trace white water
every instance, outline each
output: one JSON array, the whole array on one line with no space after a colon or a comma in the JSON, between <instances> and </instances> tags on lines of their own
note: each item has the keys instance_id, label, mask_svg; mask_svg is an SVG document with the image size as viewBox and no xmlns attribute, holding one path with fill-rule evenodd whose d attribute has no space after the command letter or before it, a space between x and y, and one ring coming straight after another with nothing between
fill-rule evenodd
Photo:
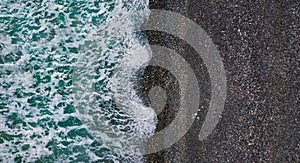
<instances>
[{"instance_id":1,"label":"white water","mask_svg":"<svg viewBox=\"0 0 300 163\"><path fill-rule=\"evenodd\" d=\"M24 1L0 1L0 17L2 21L0 25L1 42L4 46L0 54L2 59L12 53L21 52L21 57L11 61L6 60L1 64L0 93L1 97L0 102L6 106L1 108L0 129L3 139L3 134L12 135L13 140L4 140L0 145L0 161L10 162L20 157L26 162L32 162L38 160L62 162L67 160L96 161L111 160L115 162L122 161L142 161L142 146L136 146L131 143L148 137L155 132L156 116L152 108L145 107L134 90L132 80L136 72L148 63L151 57L151 52L149 46L141 41L136 32L141 24L149 16L148 0L133 0L97 1L78 1L77 8L70 7L73 2L58 3L52 0L38 2ZM71 116L77 118L83 123L79 125L71 125L62 127L59 123L67 121ZM70 136L73 131L77 131L84 129L92 136ZM9 118L15 115L23 121L12 126L15 122ZM66 113L66 108L75 106L75 112ZM36 34L43 32L46 36L35 40ZM100 15L106 17L97 22L92 18ZM15 93L21 90L23 95L18 98ZM38 74L43 81L36 85ZM12 40L17 38L22 41L12 44ZM17 28L15 34L10 33L12 28ZM109 11L109 5L115 3L113 9ZM54 20L64 14L64 19ZM70 14L78 10L74 18ZM66 85L62 88L57 87L62 83ZM24 150L23 145L29 145L28 149ZM78 52L73 52L72 48L79 49ZM107 148L109 152L100 152ZM6 73L7 68L13 73ZM88 11L93 8L95 12ZM33 29L28 27L37 26ZM9 88L4 86L10 84ZM49 111L48 115L43 113ZM96 141L98 145L93 145ZM64 66L63 70L59 69Z\"/></svg>"}]
</instances>

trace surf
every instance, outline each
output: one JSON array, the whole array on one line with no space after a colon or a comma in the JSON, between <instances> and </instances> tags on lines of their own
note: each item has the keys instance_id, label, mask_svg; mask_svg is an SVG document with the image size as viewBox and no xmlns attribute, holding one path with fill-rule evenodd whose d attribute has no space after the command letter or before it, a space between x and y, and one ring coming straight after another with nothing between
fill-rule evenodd
<instances>
[{"instance_id":1,"label":"surf","mask_svg":"<svg viewBox=\"0 0 300 163\"><path fill-rule=\"evenodd\" d=\"M2 161L11 161L22 160L26 162L41 161L142 161L143 146L138 142L142 142L154 133L156 122L156 115L152 108L145 106L134 88L135 84L136 72L142 70L151 59L151 51L146 39L138 32L141 24L149 17L148 0L131 0L123 1L119 0L91 1L63 1L45 0L43 1L1 1L0 6L0 42L2 46L0 53L1 78L0 83L0 150Z\"/></svg>"}]
</instances>

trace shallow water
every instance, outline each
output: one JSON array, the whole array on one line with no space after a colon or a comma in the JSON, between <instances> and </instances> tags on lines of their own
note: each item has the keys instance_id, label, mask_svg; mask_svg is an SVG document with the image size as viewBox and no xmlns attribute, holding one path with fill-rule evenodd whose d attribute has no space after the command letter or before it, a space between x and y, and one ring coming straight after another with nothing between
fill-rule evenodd
<instances>
[{"instance_id":1,"label":"shallow water","mask_svg":"<svg viewBox=\"0 0 300 163\"><path fill-rule=\"evenodd\" d=\"M98 161L142 161L142 154L143 146L133 143L142 141L154 132L156 120L154 111L150 108L144 106L133 88L136 71L142 69L149 61L151 57L151 52L146 40L138 31L139 26L143 23L149 14L148 0L100 0L86 1L78 0L74 1L64 0L39 0L25 1L9 0L0 2L0 126L0 160L5 162L16 161L35 162L50 162L81 161L85 162Z\"/></svg>"}]
</instances>

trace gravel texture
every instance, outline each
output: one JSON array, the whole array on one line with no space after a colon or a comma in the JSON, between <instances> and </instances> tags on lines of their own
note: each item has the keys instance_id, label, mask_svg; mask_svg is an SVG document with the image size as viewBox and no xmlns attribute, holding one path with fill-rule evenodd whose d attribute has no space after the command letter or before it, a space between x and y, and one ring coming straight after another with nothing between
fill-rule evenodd
<instances>
[{"instance_id":1,"label":"gravel texture","mask_svg":"<svg viewBox=\"0 0 300 163\"><path fill-rule=\"evenodd\" d=\"M170 35L155 31L146 31L150 44L158 44L173 49L180 54L190 63L198 76L202 76L201 80L202 86L208 90L201 93L206 97L200 100L201 106L197 119L187 134L178 142L170 148L157 153L145 156L148 162L255 162L300 162L300 117L299 90L300 32L300 1L295 0L277 1L230 1L212 0L208 1L190 0L150 0L150 9L164 9L180 13L199 24L208 34L217 46L224 63L227 79L227 98L222 117L217 126L207 139L203 141L198 141L198 135L205 117L210 98L209 94L210 82L205 66L194 50L182 40ZM167 89L168 100L164 110L159 116L158 131L168 125L176 115L176 99L179 95L175 79L171 75L157 67L147 67L144 77L145 92L155 85L159 85ZM170 85L167 83L175 83Z\"/></svg>"}]
</instances>

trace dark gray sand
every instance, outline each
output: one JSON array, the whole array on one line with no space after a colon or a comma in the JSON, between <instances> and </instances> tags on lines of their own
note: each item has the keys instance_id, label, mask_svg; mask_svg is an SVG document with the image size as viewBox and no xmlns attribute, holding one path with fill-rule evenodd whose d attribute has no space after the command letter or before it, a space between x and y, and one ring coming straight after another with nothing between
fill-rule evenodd
<instances>
[{"instance_id":1,"label":"dark gray sand","mask_svg":"<svg viewBox=\"0 0 300 163\"><path fill-rule=\"evenodd\" d=\"M233 2L217 0L204 1L196 0L150 0L150 9L164 9L180 13L199 24L208 34L217 46L224 63L227 79L227 97L225 107L221 118L217 126L205 141L198 141L198 135L207 112L207 108L210 100L210 80L202 60L193 49L185 42L171 35L155 31L146 31L150 43L164 46L173 49L184 57L192 66L203 88L203 97L200 101L201 110L198 114L199 119L195 121L187 134L178 142L170 148L163 151L145 156L147 162L248 162L252 161L273 162L300 162L299 156L300 152L300 116L299 91L300 31L300 1L244 1L237 1ZM159 120L157 131L161 130L169 124L176 115L179 94L177 82L172 75L165 70L155 67L148 67L145 72L144 81L146 93L155 85L162 86L167 92L168 100L163 112L158 116Z\"/></svg>"}]
</instances>

